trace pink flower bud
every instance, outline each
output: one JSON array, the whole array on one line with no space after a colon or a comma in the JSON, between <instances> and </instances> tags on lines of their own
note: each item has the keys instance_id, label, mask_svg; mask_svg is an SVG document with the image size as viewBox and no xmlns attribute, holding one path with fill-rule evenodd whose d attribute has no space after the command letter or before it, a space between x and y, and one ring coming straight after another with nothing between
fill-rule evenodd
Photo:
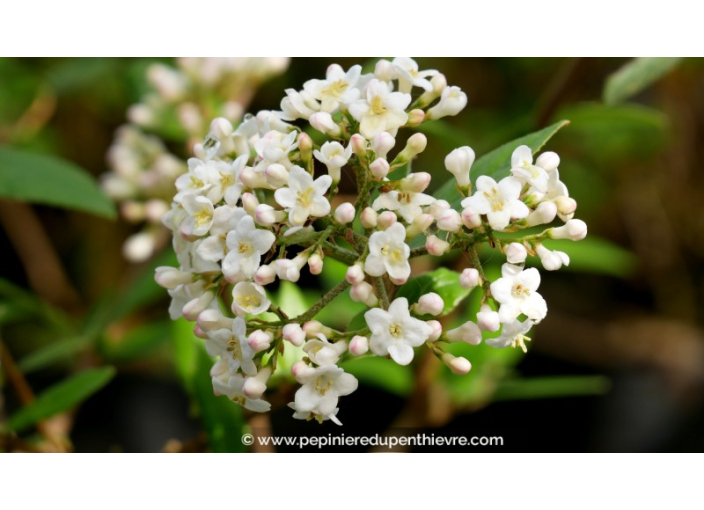
<instances>
[{"instance_id":1,"label":"pink flower bud","mask_svg":"<svg viewBox=\"0 0 704 510\"><path fill-rule=\"evenodd\" d=\"M183 316L188 320L193 322L197 320L199 314L205 310L212 302L215 297L214 293L212 291L208 291L200 296L195 298L190 301L183 307L182 312Z\"/></svg>"},{"instance_id":2,"label":"pink flower bud","mask_svg":"<svg viewBox=\"0 0 704 510\"><path fill-rule=\"evenodd\" d=\"M260 352L269 349L273 336L271 333L260 330L256 330L249 335L247 342L250 348L251 348L256 352Z\"/></svg>"},{"instance_id":3,"label":"pink flower bud","mask_svg":"<svg viewBox=\"0 0 704 510\"><path fill-rule=\"evenodd\" d=\"M470 147L466 146L454 150L449 154L446 157L444 161L446 169L453 174L459 186L464 189L468 187L470 183L470 170L475 158L475 153Z\"/></svg>"},{"instance_id":4,"label":"pink flower bud","mask_svg":"<svg viewBox=\"0 0 704 510\"><path fill-rule=\"evenodd\" d=\"M289 323L284 326L283 331L283 338L290 343L295 346L300 346L304 343L306 335L300 325L295 323Z\"/></svg>"},{"instance_id":5,"label":"pink flower bud","mask_svg":"<svg viewBox=\"0 0 704 510\"><path fill-rule=\"evenodd\" d=\"M310 273L314 275L320 275L323 269L323 260L319 254L315 253L307 260L310 272Z\"/></svg>"},{"instance_id":6,"label":"pink flower bud","mask_svg":"<svg viewBox=\"0 0 704 510\"><path fill-rule=\"evenodd\" d=\"M354 356L359 356L364 354L369 351L368 340L365 336L354 336L351 340L349 346L349 352Z\"/></svg>"},{"instance_id":7,"label":"pink flower bud","mask_svg":"<svg viewBox=\"0 0 704 510\"><path fill-rule=\"evenodd\" d=\"M426 172L417 172L409 175L399 183L399 188L401 191L412 192L422 192L427 188L431 181L431 175Z\"/></svg>"},{"instance_id":8,"label":"pink flower bud","mask_svg":"<svg viewBox=\"0 0 704 510\"><path fill-rule=\"evenodd\" d=\"M194 328L194 335L199 338L204 339L208 338L208 335L197 323Z\"/></svg>"},{"instance_id":9,"label":"pink flower bud","mask_svg":"<svg viewBox=\"0 0 704 510\"><path fill-rule=\"evenodd\" d=\"M425 112L421 109L413 109L408 114L408 120L405 125L405 127L416 127L420 125L424 120L425 116Z\"/></svg>"},{"instance_id":10,"label":"pink flower bud","mask_svg":"<svg viewBox=\"0 0 704 510\"><path fill-rule=\"evenodd\" d=\"M304 132L298 134L297 140L298 142L298 147L301 152L307 154L311 153L313 146L313 141L309 135Z\"/></svg>"},{"instance_id":11,"label":"pink flower bud","mask_svg":"<svg viewBox=\"0 0 704 510\"><path fill-rule=\"evenodd\" d=\"M372 149L375 153L378 158L386 158L388 153L395 145L395 138L389 133L384 131L378 134L372 139L371 144Z\"/></svg>"},{"instance_id":12,"label":"pink flower bud","mask_svg":"<svg viewBox=\"0 0 704 510\"><path fill-rule=\"evenodd\" d=\"M480 214L475 210L469 207L463 209L461 216L462 221L463 225L469 229L474 229L480 227L482 223Z\"/></svg>"},{"instance_id":13,"label":"pink flower bud","mask_svg":"<svg viewBox=\"0 0 704 510\"><path fill-rule=\"evenodd\" d=\"M378 299L375 295L372 286L367 282L363 281L353 285L350 290L350 296L353 301L363 303L370 307L376 306L378 303Z\"/></svg>"},{"instance_id":14,"label":"pink flower bud","mask_svg":"<svg viewBox=\"0 0 704 510\"><path fill-rule=\"evenodd\" d=\"M381 180L389 173L390 168L389 164L386 159L380 157L375 160L370 166L371 173L376 179Z\"/></svg>"},{"instance_id":15,"label":"pink flower bud","mask_svg":"<svg viewBox=\"0 0 704 510\"><path fill-rule=\"evenodd\" d=\"M270 227L276 223L285 221L286 217L286 213L283 211L278 211L266 204L260 204L255 207L254 218L257 224L266 227Z\"/></svg>"},{"instance_id":16,"label":"pink flower bud","mask_svg":"<svg viewBox=\"0 0 704 510\"><path fill-rule=\"evenodd\" d=\"M450 205L447 201L443 200L437 200L431 204L427 209L428 213L432 215L436 219L440 217L446 210L450 209Z\"/></svg>"},{"instance_id":17,"label":"pink flower bud","mask_svg":"<svg viewBox=\"0 0 704 510\"><path fill-rule=\"evenodd\" d=\"M221 313L219 309L209 308L200 313L197 318L197 323L201 330L205 332L208 332L220 329L231 329L234 321L232 318L226 317Z\"/></svg>"},{"instance_id":18,"label":"pink flower bud","mask_svg":"<svg viewBox=\"0 0 704 510\"><path fill-rule=\"evenodd\" d=\"M337 207L334 214L335 220L339 223L344 225L350 223L354 220L356 213L354 205L348 202L345 202Z\"/></svg>"},{"instance_id":19,"label":"pink flower bud","mask_svg":"<svg viewBox=\"0 0 704 510\"><path fill-rule=\"evenodd\" d=\"M444 308L444 300L436 293L431 292L423 295L419 299L418 303L414 307L413 311L418 314L421 315L429 314L435 316L441 314Z\"/></svg>"},{"instance_id":20,"label":"pink flower bud","mask_svg":"<svg viewBox=\"0 0 704 510\"><path fill-rule=\"evenodd\" d=\"M359 134L354 134L350 139L350 144L352 148L352 152L359 157L365 156L367 149L367 142L363 136Z\"/></svg>"},{"instance_id":21,"label":"pink flower bud","mask_svg":"<svg viewBox=\"0 0 704 510\"><path fill-rule=\"evenodd\" d=\"M441 230L451 232L456 232L460 230L462 226L462 219L459 213L453 209L448 209L438 218L437 223L437 227Z\"/></svg>"},{"instance_id":22,"label":"pink flower bud","mask_svg":"<svg viewBox=\"0 0 704 510\"><path fill-rule=\"evenodd\" d=\"M397 218L396 214L390 211L385 211L378 215L377 221L379 226L384 230L385 230L397 222Z\"/></svg>"},{"instance_id":23,"label":"pink flower bud","mask_svg":"<svg viewBox=\"0 0 704 510\"><path fill-rule=\"evenodd\" d=\"M353 285L359 283L363 281L365 277L363 269L362 264L358 263L355 263L347 269L345 278L347 282Z\"/></svg>"},{"instance_id":24,"label":"pink flower bud","mask_svg":"<svg viewBox=\"0 0 704 510\"><path fill-rule=\"evenodd\" d=\"M450 247L450 243L442 240L435 235L431 235L426 238L426 248L429 254L436 256L441 256L447 252Z\"/></svg>"},{"instance_id":25,"label":"pink flower bud","mask_svg":"<svg viewBox=\"0 0 704 510\"><path fill-rule=\"evenodd\" d=\"M481 284L481 279L478 270L474 268L467 268L463 270L460 276L460 284L463 289L470 289L475 287Z\"/></svg>"},{"instance_id":26,"label":"pink flower bud","mask_svg":"<svg viewBox=\"0 0 704 510\"><path fill-rule=\"evenodd\" d=\"M273 264L260 266L255 273L254 278L256 283L263 286L273 282L276 277L276 272L275 268Z\"/></svg>"}]
</instances>

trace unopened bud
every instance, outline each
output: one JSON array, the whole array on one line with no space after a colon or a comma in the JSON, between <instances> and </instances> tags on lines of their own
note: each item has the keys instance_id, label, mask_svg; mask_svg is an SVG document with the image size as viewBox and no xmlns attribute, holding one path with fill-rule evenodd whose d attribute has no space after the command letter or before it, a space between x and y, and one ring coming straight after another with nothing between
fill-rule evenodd
<instances>
[{"instance_id":1,"label":"unopened bud","mask_svg":"<svg viewBox=\"0 0 704 510\"><path fill-rule=\"evenodd\" d=\"M456 232L460 230L462 226L462 219L459 213L453 209L448 209L438 218L437 223L437 227L441 230L451 232Z\"/></svg>"},{"instance_id":2,"label":"unopened bud","mask_svg":"<svg viewBox=\"0 0 704 510\"><path fill-rule=\"evenodd\" d=\"M521 264L525 261L527 256L527 252L526 248L522 244L514 242L509 244L505 249L505 254L509 263L514 264Z\"/></svg>"},{"instance_id":3,"label":"unopened bud","mask_svg":"<svg viewBox=\"0 0 704 510\"><path fill-rule=\"evenodd\" d=\"M449 203L445 200L437 200L430 205L427 210L429 214L431 214L434 218L438 218L447 210L451 207Z\"/></svg>"},{"instance_id":4,"label":"unopened bud","mask_svg":"<svg viewBox=\"0 0 704 510\"><path fill-rule=\"evenodd\" d=\"M463 289L470 289L480 285L481 283L481 278L477 269L473 268L467 268L463 270L460 276L460 284Z\"/></svg>"},{"instance_id":5,"label":"unopened bud","mask_svg":"<svg viewBox=\"0 0 704 510\"><path fill-rule=\"evenodd\" d=\"M183 316L188 320L193 322L196 321L200 313L204 311L212 302L215 297L214 293L211 290L198 297L191 300L183 307L182 312Z\"/></svg>"},{"instance_id":6,"label":"unopened bud","mask_svg":"<svg viewBox=\"0 0 704 510\"><path fill-rule=\"evenodd\" d=\"M274 264L260 266L255 273L254 278L256 283L263 286L273 282L276 277L276 272Z\"/></svg>"},{"instance_id":7,"label":"unopened bud","mask_svg":"<svg viewBox=\"0 0 704 510\"><path fill-rule=\"evenodd\" d=\"M325 112L316 112L310 116L309 121L312 127L318 131L330 136L335 137L339 136L341 134L341 130L340 126L336 124L329 113Z\"/></svg>"},{"instance_id":8,"label":"unopened bud","mask_svg":"<svg viewBox=\"0 0 704 510\"><path fill-rule=\"evenodd\" d=\"M350 139L350 144L352 148L352 152L359 157L365 156L367 149L367 141L362 135L358 134L354 134Z\"/></svg>"},{"instance_id":9,"label":"unopened bud","mask_svg":"<svg viewBox=\"0 0 704 510\"><path fill-rule=\"evenodd\" d=\"M550 237L554 239L569 239L573 241L578 241L585 238L587 234L587 224L581 220L575 219L571 219L566 224L561 227L551 229L549 232Z\"/></svg>"},{"instance_id":10,"label":"unopened bud","mask_svg":"<svg viewBox=\"0 0 704 510\"><path fill-rule=\"evenodd\" d=\"M441 314L444 308L444 300L436 293L432 292L422 295L419 299L417 304L412 307L413 311L418 314L421 315L429 314L435 316Z\"/></svg>"},{"instance_id":11,"label":"unopened bud","mask_svg":"<svg viewBox=\"0 0 704 510\"><path fill-rule=\"evenodd\" d=\"M419 126L424 120L425 116L425 112L421 109L413 109L408 114L408 119L405 126L411 128Z\"/></svg>"},{"instance_id":12,"label":"unopened bud","mask_svg":"<svg viewBox=\"0 0 704 510\"><path fill-rule=\"evenodd\" d=\"M255 171L254 169L249 167L245 167L240 174L240 179L243 184L248 188L252 189L263 188L271 188L264 173Z\"/></svg>"},{"instance_id":13,"label":"unopened bud","mask_svg":"<svg viewBox=\"0 0 704 510\"><path fill-rule=\"evenodd\" d=\"M350 290L350 296L353 301L363 303L371 308L378 304L378 299L375 295L372 287L368 282L362 281L352 286Z\"/></svg>"},{"instance_id":14,"label":"unopened bud","mask_svg":"<svg viewBox=\"0 0 704 510\"><path fill-rule=\"evenodd\" d=\"M257 224L266 227L270 227L276 223L280 223L286 221L286 213L283 211L278 211L266 204L259 204L255 209L254 218Z\"/></svg>"},{"instance_id":15,"label":"unopened bud","mask_svg":"<svg viewBox=\"0 0 704 510\"><path fill-rule=\"evenodd\" d=\"M431 332L428 338L428 341L433 342L437 340L441 336L442 332L442 326L440 322L436 320L430 320L425 323L431 328Z\"/></svg>"},{"instance_id":16,"label":"unopened bud","mask_svg":"<svg viewBox=\"0 0 704 510\"><path fill-rule=\"evenodd\" d=\"M361 263L355 263L347 269L345 278L347 282L353 285L364 281L365 276L364 273L363 268Z\"/></svg>"},{"instance_id":17,"label":"unopened bud","mask_svg":"<svg viewBox=\"0 0 704 510\"><path fill-rule=\"evenodd\" d=\"M426 238L426 248L428 251L428 253L434 256L441 256L448 251L450 247L450 243L443 240L434 235L431 235Z\"/></svg>"},{"instance_id":18,"label":"unopened bud","mask_svg":"<svg viewBox=\"0 0 704 510\"><path fill-rule=\"evenodd\" d=\"M357 335L352 338L349 345L349 352L354 356L360 356L368 352L369 348L368 341L367 337Z\"/></svg>"},{"instance_id":19,"label":"unopened bud","mask_svg":"<svg viewBox=\"0 0 704 510\"><path fill-rule=\"evenodd\" d=\"M376 228L378 219L378 214L370 207L366 207L362 212L360 216L360 221L362 225L365 229Z\"/></svg>"},{"instance_id":20,"label":"unopened bud","mask_svg":"<svg viewBox=\"0 0 704 510\"><path fill-rule=\"evenodd\" d=\"M382 158L386 158L388 153L395 145L396 139L389 133L384 131L374 136L371 142L371 148L375 153L377 157Z\"/></svg>"},{"instance_id":21,"label":"unopened bud","mask_svg":"<svg viewBox=\"0 0 704 510\"><path fill-rule=\"evenodd\" d=\"M431 226L435 219L432 215L423 213L419 215L414 218L412 224L406 228L406 239L412 239L417 235L424 231Z\"/></svg>"},{"instance_id":22,"label":"unopened bud","mask_svg":"<svg viewBox=\"0 0 704 510\"><path fill-rule=\"evenodd\" d=\"M220 329L231 329L233 324L234 319L224 316L219 309L209 308L200 313L197 318L197 323L201 330L205 332L208 332Z\"/></svg>"},{"instance_id":23,"label":"unopened bud","mask_svg":"<svg viewBox=\"0 0 704 510\"><path fill-rule=\"evenodd\" d=\"M550 173L558 168L560 163L560 159L558 155L554 152L547 151L541 154L536 160L535 165L540 167Z\"/></svg>"},{"instance_id":24,"label":"unopened bud","mask_svg":"<svg viewBox=\"0 0 704 510\"><path fill-rule=\"evenodd\" d=\"M278 164L271 164L264 170L264 174L267 181L273 188L280 188L288 185L289 173L287 169L283 165L276 163Z\"/></svg>"},{"instance_id":25,"label":"unopened bud","mask_svg":"<svg viewBox=\"0 0 704 510\"><path fill-rule=\"evenodd\" d=\"M318 275L322 273L323 267L323 260L319 254L314 253L307 261L309 267L310 273L314 275Z\"/></svg>"},{"instance_id":26,"label":"unopened bud","mask_svg":"<svg viewBox=\"0 0 704 510\"><path fill-rule=\"evenodd\" d=\"M577 208L577 202L572 198L564 196L560 196L554 200L555 205L557 206L557 210L560 215L566 216L575 212Z\"/></svg>"},{"instance_id":27,"label":"unopened bud","mask_svg":"<svg viewBox=\"0 0 704 510\"><path fill-rule=\"evenodd\" d=\"M320 322L316 320L306 322L302 327L302 328L308 338L317 338L319 334L323 334L326 338L332 336L334 332L333 330L325 326Z\"/></svg>"},{"instance_id":28,"label":"unopened bud","mask_svg":"<svg viewBox=\"0 0 704 510\"><path fill-rule=\"evenodd\" d=\"M402 165L409 161L417 155L425 150L427 143L427 137L422 133L416 133L408 139L405 147L396 157L393 162L394 165Z\"/></svg>"},{"instance_id":29,"label":"unopened bud","mask_svg":"<svg viewBox=\"0 0 704 510\"><path fill-rule=\"evenodd\" d=\"M155 273L155 280L157 284L166 289L170 289L172 290L179 285L193 282L193 274L191 273L184 272L176 268L167 266L161 266L156 268Z\"/></svg>"},{"instance_id":30,"label":"unopened bud","mask_svg":"<svg viewBox=\"0 0 704 510\"><path fill-rule=\"evenodd\" d=\"M273 336L269 331L255 330L249 336L247 342L250 348L252 348L255 352L259 352L269 349Z\"/></svg>"},{"instance_id":31,"label":"unopened bud","mask_svg":"<svg viewBox=\"0 0 704 510\"><path fill-rule=\"evenodd\" d=\"M416 193L424 191L427 188L431 181L431 175L426 172L415 172L417 173L412 173L399 182L399 189L402 191Z\"/></svg>"},{"instance_id":32,"label":"unopened bud","mask_svg":"<svg viewBox=\"0 0 704 510\"><path fill-rule=\"evenodd\" d=\"M233 127L229 120L223 117L219 117L214 119L211 123L210 127L210 131L215 138L219 140L222 140L231 136L233 131Z\"/></svg>"},{"instance_id":33,"label":"unopened bud","mask_svg":"<svg viewBox=\"0 0 704 510\"><path fill-rule=\"evenodd\" d=\"M445 335L446 339L451 342L463 342L472 345L477 345L481 343L482 337L481 331L475 322L467 321L462 326L446 332Z\"/></svg>"},{"instance_id":34,"label":"unopened bud","mask_svg":"<svg viewBox=\"0 0 704 510\"><path fill-rule=\"evenodd\" d=\"M266 390L267 386L266 385L271 374L271 368L267 367L262 367L256 376L246 378L242 388L243 393L247 398L254 399L260 398Z\"/></svg>"},{"instance_id":35,"label":"unopened bud","mask_svg":"<svg viewBox=\"0 0 704 510\"><path fill-rule=\"evenodd\" d=\"M477 314L477 323L479 327L482 331L494 332L499 330L500 326L500 321L499 314L491 309L488 305L483 305L480 310Z\"/></svg>"},{"instance_id":36,"label":"unopened bud","mask_svg":"<svg viewBox=\"0 0 704 510\"><path fill-rule=\"evenodd\" d=\"M444 161L446 169L453 174L460 188L467 189L470 184L470 171L475 159L475 153L468 145L454 150L446 156Z\"/></svg>"},{"instance_id":37,"label":"unopened bud","mask_svg":"<svg viewBox=\"0 0 704 510\"><path fill-rule=\"evenodd\" d=\"M354 220L356 213L354 205L348 202L345 202L337 207L334 213L334 217L337 222L344 225L350 223Z\"/></svg>"},{"instance_id":38,"label":"unopened bud","mask_svg":"<svg viewBox=\"0 0 704 510\"><path fill-rule=\"evenodd\" d=\"M459 375L464 375L468 373L471 369L471 363L466 358L460 357L456 357L449 353L445 353L442 357L442 360L445 364L454 374Z\"/></svg>"},{"instance_id":39,"label":"unopened bud","mask_svg":"<svg viewBox=\"0 0 704 510\"><path fill-rule=\"evenodd\" d=\"M376 179L381 180L389 173L390 167L388 161L385 159L380 157L375 160L370 166L370 170L372 174Z\"/></svg>"},{"instance_id":40,"label":"unopened bud","mask_svg":"<svg viewBox=\"0 0 704 510\"><path fill-rule=\"evenodd\" d=\"M463 225L469 229L474 229L480 227L482 224L481 216L477 211L470 207L465 207L462 212L461 217Z\"/></svg>"},{"instance_id":41,"label":"unopened bud","mask_svg":"<svg viewBox=\"0 0 704 510\"><path fill-rule=\"evenodd\" d=\"M551 202L543 202L538 205L536 209L526 217L525 222L526 226L534 226L551 223L555 218L557 214L557 207L555 203Z\"/></svg>"},{"instance_id":42,"label":"unopened bud","mask_svg":"<svg viewBox=\"0 0 704 510\"><path fill-rule=\"evenodd\" d=\"M285 325L282 332L284 340L289 342L295 346L300 346L304 343L306 335L300 325L296 323L290 323Z\"/></svg>"},{"instance_id":43,"label":"unopened bud","mask_svg":"<svg viewBox=\"0 0 704 510\"><path fill-rule=\"evenodd\" d=\"M252 193L244 193L241 198L243 207L249 215L254 216L256 207L260 204L258 200Z\"/></svg>"},{"instance_id":44,"label":"unopened bud","mask_svg":"<svg viewBox=\"0 0 704 510\"><path fill-rule=\"evenodd\" d=\"M570 260L569 256L565 253L560 251L552 251L546 248L542 245L537 245L536 252L539 257L544 268L549 271L559 270L563 266L569 266Z\"/></svg>"},{"instance_id":45,"label":"unopened bud","mask_svg":"<svg viewBox=\"0 0 704 510\"><path fill-rule=\"evenodd\" d=\"M385 230L397 222L397 218L396 214L391 211L385 211L378 215L377 221L379 226L380 227Z\"/></svg>"},{"instance_id":46,"label":"unopened bud","mask_svg":"<svg viewBox=\"0 0 704 510\"><path fill-rule=\"evenodd\" d=\"M375 67L374 77L381 81L388 82L395 78L395 72L393 64L390 61L381 59L383 60L378 61Z\"/></svg>"}]
</instances>

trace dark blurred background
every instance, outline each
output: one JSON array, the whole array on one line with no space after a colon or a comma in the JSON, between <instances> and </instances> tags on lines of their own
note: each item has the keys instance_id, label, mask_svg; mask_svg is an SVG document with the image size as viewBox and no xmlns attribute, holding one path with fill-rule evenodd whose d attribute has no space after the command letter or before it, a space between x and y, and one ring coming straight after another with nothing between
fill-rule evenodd
<instances>
[{"instance_id":1,"label":"dark blurred background","mask_svg":"<svg viewBox=\"0 0 704 510\"><path fill-rule=\"evenodd\" d=\"M441 163L445 154L458 145L470 145L479 155L513 139L563 119L572 121L546 145L561 156L561 176L579 205L576 216L589 224L589 236L598 239L573 256L573 266L554 273L542 271L541 292L549 304L548 318L535 329L527 356L481 371L482 355L468 351L467 355L483 376L472 384L472 398L462 399L461 388L410 385L397 391L389 384L374 385L374 377L342 402L340 414L346 432L383 432L388 427L410 427L452 434L505 432L508 451L702 451L704 447L704 348L702 294L704 287L704 176L704 62L685 58L669 73L624 103L606 106L602 99L606 79L628 59L418 59L421 68L439 69L470 97L466 111L425 130L431 143L412 168L432 173L435 188L450 177ZM138 102L148 88L144 76L152 60L0 59L0 144L60 156L78 164L97 178L107 170L106 153L131 104ZM83 347L56 363L27 373L27 381L37 393L79 368L111 363L118 375L60 423L49 423L68 432L75 451L205 450L201 421L175 370L169 330L158 329L148 349L136 356L111 356L105 345ZM110 308L110 301L150 267L151 263L129 264L122 255L121 244L136 229L133 224L35 204L30 218L2 206L0 277L64 310L72 320L84 322ZM332 59L293 59L286 73L264 84L254 97L248 110L276 109L286 87L300 89L307 79L323 76ZM158 291L100 332L103 342L120 342L134 327L165 322L168 296ZM0 321L3 343L17 361L54 341L54 333L36 321ZM297 422L284 405L270 415L274 433L335 433L334 425ZM22 248L8 233L8 224L37 221L47 236ZM61 268L54 286L31 279L26 253L36 259L30 265L58 264ZM19 399L3 381L3 415L9 415L19 407ZM337 60L344 67L368 62L368 58ZM18 438L6 440L5 449L21 448ZM532 391L521 391L521 380L533 380ZM447 265L461 270L463 260L447 260ZM306 292L319 293L312 282ZM168 148L184 153L177 143ZM257 420L251 426L270 426Z\"/></svg>"}]
</instances>

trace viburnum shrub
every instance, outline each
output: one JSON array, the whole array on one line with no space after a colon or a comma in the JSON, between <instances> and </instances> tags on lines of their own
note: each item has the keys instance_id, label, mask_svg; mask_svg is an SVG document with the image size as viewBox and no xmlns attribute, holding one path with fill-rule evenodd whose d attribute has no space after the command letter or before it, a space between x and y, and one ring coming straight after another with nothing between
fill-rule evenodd
<instances>
[{"instance_id":1,"label":"viburnum shrub","mask_svg":"<svg viewBox=\"0 0 704 510\"><path fill-rule=\"evenodd\" d=\"M420 71L413 59L379 60L373 73L363 74L358 64L347 70L331 64L324 79L309 80L300 91L288 89L278 111L263 111L247 116L236 129L224 118L213 119L209 137L196 145L186 173L178 177L172 206L162 221L171 230L179 267L157 267L155 280L171 294L170 316L195 322L195 334L204 340L207 352L217 359L211 371L214 391L253 411L268 411L267 386L281 356L295 357L290 373L300 385L290 406L296 418L338 422L339 399L357 390L358 380L338 365L350 356L382 356L407 366L419 349L428 349L457 375L468 373L471 363L446 351L449 342L481 343L483 332L496 332L485 342L495 348L526 347L528 331L547 316L547 304L539 293L540 272L524 266L527 257L538 257L547 271L569 264L567 254L547 248L550 239L582 240L588 231L584 222L572 218L577 205L558 176L559 156L551 151L536 157L527 145L515 146L507 176L497 181L484 174L470 180L476 153L468 146L457 148L445 156L444 165L454 178L459 209L424 192L432 180L428 172L407 172L414 157L426 149L427 137L420 132L408 136L402 149L396 145L400 133L427 122L459 113L467 104L466 94L435 70ZM458 303L446 303L438 293L428 291L413 302L396 292L411 278L411 258L428 255L439 257L455 249L464 252L473 265L457 275L461 288L481 291L481 310L458 328L445 331L436 317L449 313ZM270 299L266 287L278 279L297 283L303 270L319 275L327 257L347 264L347 276L304 313L291 318ZM338 331L314 319L319 312L343 292L367 306L362 327ZM486 279L477 251L481 244L507 257L499 278L492 282ZM357 201L332 206L343 172L355 176ZM495 233L515 232L541 225L549 226L541 232L507 237Z\"/></svg>"}]
</instances>

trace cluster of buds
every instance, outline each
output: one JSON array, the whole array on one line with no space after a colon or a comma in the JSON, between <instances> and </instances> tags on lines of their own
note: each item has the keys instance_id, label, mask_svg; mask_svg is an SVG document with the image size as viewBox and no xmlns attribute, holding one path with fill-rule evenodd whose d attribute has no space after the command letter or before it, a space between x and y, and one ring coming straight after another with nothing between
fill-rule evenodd
<instances>
[{"instance_id":1,"label":"cluster of buds","mask_svg":"<svg viewBox=\"0 0 704 510\"><path fill-rule=\"evenodd\" d=\"M394 151L399 129L413 128L428 120L456 114L467 104L466 95L435 70L421 71L409 57L378 61L374 73L362 75L360 65L346 71L337 65L330 66L324 79L306 81L302 90L287 90L279 111L261 111L233 129L226 119L215 119L210 135L194 148L195 157L188 161L188 171L176 180L177 193L163 223L173 232L173 245L181 267L158 267L155 279L172 295L171 316L196 322L195 334L204 339L208 353L218 359L211 372L214 391L253 411L267 411L266 391L284 353L294 358L290 375L300 384L291 405L295 418L338 421L339 399L357 389L357 379L339 366L341 361L358 356L382 356L406 366L424 345L456 374L467 374L471 362L446 351L451 342L481 343L483 330L501 335L486 342L495 347L525 346L526 332L546 316L547 306L537 290L541 279L537 269L523 267L528 255L537 255L548 271L570 262L564 253L549 250L542 243L555 238L583 239L587 225L572 218L576 205L559 179L557 154L544 152L534 163L530 149L523 146L515 150L509 176L498 182L480 175L473 195L470 174L475 154L469 146L455 149L444 160L464 198L460 211L424 192L430 183L430 174L418 171L390 180L391 172L408 167L409 160L425 150L427 140L421 132L411 135L401 150ZM475 264L457 276L462 287L482 289L482 306L476 318L446 332L437 317L447 312L442 296L429 291L414 303L393 294L411 277L410 258L425 255L441 256L455 249L470 253ZM297 282L305 270L317 276L329 256L348 265L346 276L307 312L292 318L270 301L267 286L278 280ZM348 291L352 299L367 305L364 329L338 331L314 319L337 295ZM487 282L475 251L480 242L495 247L508 257L500 279ZM356 203L334 201L343 171L356 178ZM558 217L565 225L508 241L494 234L552 223Z\"/></svg>"},{"instance_id":2,"label":"cluster of buds","mask_svg":"<svg viewBox=\"0 0 704 510\"><path fill-rule=\"evenodd\" d=\"M129 238L124 245L124 254L130 261L139 262L147 259L169 239L161 224L161 218L170 207L175 179L187 170L186 163L180 156L191 153L195 144L203 140L210 130L210 119L223 116L231 125L239 123L253 95L262 82L284 71L289 63L285 58L183 58L176 61L177 67L154 63L147 69L147 78L152 88L139 103L131 106L128 111L129 123L119 129L107 157L110 171L103 176L102 185L107 194L120 205L121 214L128 222L145 225L143 229ZM163 140L179 143L183 152L176 155L169 152Z\"/></svg>"}]
</instances>

